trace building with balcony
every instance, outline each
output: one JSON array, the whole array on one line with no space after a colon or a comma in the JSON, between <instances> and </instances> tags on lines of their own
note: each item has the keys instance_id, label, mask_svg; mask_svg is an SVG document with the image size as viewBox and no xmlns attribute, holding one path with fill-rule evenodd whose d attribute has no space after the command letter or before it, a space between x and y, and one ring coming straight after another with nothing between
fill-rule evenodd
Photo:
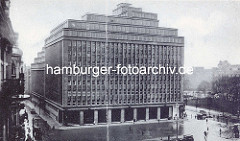
<instances>
[{"instance_id":1,"label":"building with balcony","mask_svg":"<svg viewBox=\"0 0 240 141\"><path fill-rule=\"evenodd\" d=\"M76 65L81 67L98 66L111 66L115 67L118 63L124 66L143 66L147 67L160 65L165 66L179 67L183 66L184 52L184 38L178 35L178 29L158 27L158 23L157 14L142 11L142 8L136 8L126 3L120 3L113 12L113 15L109 16L97 14L87 14L82 17L82 20L76 20L70 19L65 21L51 31L50 35L45 41L45 45L42 52L40 52L31 67L31 87L32 95L38 103L44 103L45 111L53 118L61 123L88 124L94 124L118 122L121 123L128 121L151 120L158 120L170 117L181 116L183 110L182 87L182 75L178 74L163 74L155 75L151 74L145 75L117 74L115 73L94 77L90 74L86 75L63 74L59 75L53 74L46 74L46 64L53 67L59 66L59 67Z\"/></svg>"}]
</instances>

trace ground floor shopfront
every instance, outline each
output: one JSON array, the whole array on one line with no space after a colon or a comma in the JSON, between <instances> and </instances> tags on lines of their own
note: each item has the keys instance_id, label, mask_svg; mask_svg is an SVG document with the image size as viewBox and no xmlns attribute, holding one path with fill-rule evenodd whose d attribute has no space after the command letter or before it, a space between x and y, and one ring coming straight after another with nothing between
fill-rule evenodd
<instances>
[{"instance_id":1,"label":"ground floor shopfront","mask_svg":"<svg viewBox=\"0 0 240 141\"><path fill-rule=\"evenodd\" d=\"M72 109L64 110L59 110L58 118L57 118L60 123L67 124L71 124L88 125L92 124L92 125L117 123L132 122L144 121L153 120L159 120L169 118L181 117L184 109L182 105L176 107L176 105L161 106L151 106L147 105L150 107L145 106L135 107L103 107L91 108L79 110L70 110Z\"/></svg>"},{"instance_id":2,"label":"ground floor shopfront","mask_svg":"<svg viewBox=\"0 0 240 141\"><path fill-rule=\"evenodd\" d=\"M183 103L173 103L154 105L147 104L145 105L132 105L124 106L121 105L113 107L109 106L95 107L94 106L90 107L75 107L63 108L54 104L50 101L44 100L39 99L39 97L32 96L31 100L37 107L41 107L41 111L46 113L52 118L60 123L64 125L70 124L89 125L107 124L116 123L133 122L153 120L159 120L163 119L170 118L182 117L184 111L184 107Z\"/></svg>"}]
</instances>

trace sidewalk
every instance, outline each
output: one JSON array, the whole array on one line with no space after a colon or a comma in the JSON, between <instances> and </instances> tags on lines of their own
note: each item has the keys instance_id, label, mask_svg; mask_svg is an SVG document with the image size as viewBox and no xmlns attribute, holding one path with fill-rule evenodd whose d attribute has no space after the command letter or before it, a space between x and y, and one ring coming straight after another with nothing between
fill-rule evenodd
<instances>
[{"instance_id":1,"label":"sidewalk","mask_svg":"<svg viewBox=\"0 0 240 141\"><path fill-rule=\"evenodd\" d=\"M177 121L175 120L166 120L164 119L159 121L155 120L143 121L139 121L132 123L134 122L115 123L107 124L106 123L104 124L93 125L93 124L81 126L79 125L63 126L61 126L55 129L64 130L80 129L89 128L96 128L105 127L120 126L136 125L146 124L157 123L174 123ZM179 122L187 120L185 119L179 119Z\"/></svg>"}]
</instances>

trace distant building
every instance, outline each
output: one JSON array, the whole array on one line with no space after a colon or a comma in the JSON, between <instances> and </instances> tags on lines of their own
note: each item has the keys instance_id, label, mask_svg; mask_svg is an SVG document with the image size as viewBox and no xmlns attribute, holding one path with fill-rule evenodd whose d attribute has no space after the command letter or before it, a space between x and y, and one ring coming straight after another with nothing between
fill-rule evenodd
<instances>
[{"instance_id":1,"label":"distant building","mask_svg":"<svg viewBox=\"0 0 240 141\"><path fill-rule=\"evenodd\" d=\"M194 67L193 70L193 74L189 75L190 74L186 74L184 77L184 90L189 91L187 90L195 91L197 90L199 86L202 82L206 82L211 84L214 80L220 77L226 76L227 77L239 77L240 75L240 64L232 65L227 61L226 60L224 61L220 61L217 67L214 67L210 69L206 69L203 67Z\"/></svg>"},{"instance_id":2,"label":"distant building","mask_svg":"<svg viewBox=\"0 0 240 141\"><path fill-rule=\"evenodd\" d=\"M223 61L220 61L218 65L218 67L214 68L214 77L228 76L229 77L240 77L240 64L231 65L227 60Z\"/></svg>"},{"instance_id":3,"label":"distant building","mask_svg":"<svg viewBox=\"0 0 240 141\"><path fill-rule=\"evenodd\" d=\"M167 118L177 116L181 116L183 111L182 86L182 75L178 74L152 75L124 75L115 73L94 77L91 75L78 75L66 74L60 75L50 74L46 74L46 64L53 67L57 66L61 67L74 65L81 66L115 66L120 63L123 66L157 66L160 64L166 67L167 65L178 67L183 66L184 50L184 38L178 36L178 29L158 27L159 22L155 13L143 12L141 8L132 7L130 4L122 3L113 11L113 15L109 16L94 14L87 14L83 16L83 20L67 20L52 30L50 36L45 41L45 45L42 52L40 52L31 67L31 83L33 99L37 103L42 104L48 114L60 123L91 124L133 121Z\"/></svg>"},{"instance_id":4,"label":"distant building","mask_svg":"<svg viewBox=\"0 0 240 141\"><path fill-rule=\"evenodd\" d=\"M30 94L31 92L31 67L29 66L24 66L24 78L25 82L24 89L25 94Z\"/></svg>"}]
</instances>

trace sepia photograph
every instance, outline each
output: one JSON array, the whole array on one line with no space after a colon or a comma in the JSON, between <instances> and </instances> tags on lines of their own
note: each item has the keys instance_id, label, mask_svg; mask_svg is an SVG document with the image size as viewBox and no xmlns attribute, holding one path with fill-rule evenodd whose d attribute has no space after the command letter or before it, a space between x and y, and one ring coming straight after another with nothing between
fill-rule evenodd
<instances>
[{"instance_id":1,"label":"sepia photograph","mask_svg":"<svg viewBox=\"0 0 240 141\"><path fill-rule=\"evenodd\" d=\"M240 10L240 1L236 0L84 0L0 0L0 124L0 141L240 141L239 133L240 127Z\"/></svg>"}]
</instances>

